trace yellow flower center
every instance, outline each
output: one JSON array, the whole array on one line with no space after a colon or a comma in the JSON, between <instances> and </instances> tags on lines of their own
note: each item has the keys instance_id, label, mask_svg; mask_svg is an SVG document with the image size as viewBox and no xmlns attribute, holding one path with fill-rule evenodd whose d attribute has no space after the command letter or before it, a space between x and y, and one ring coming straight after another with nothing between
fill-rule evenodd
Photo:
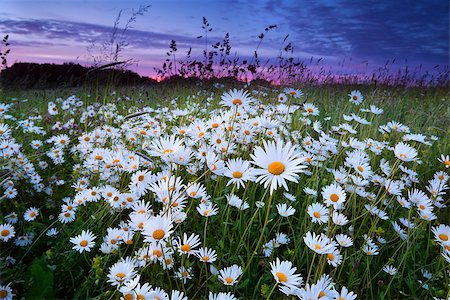
<instances>
[{"instance_id":1,"label":"yellow flower center","mask_svg":"<svg viewBox=\"0 0 450 300\"><path fill-rule=\"evenodd\" d=\"M133 295L131 294L128 294L124 295L124 300L133 300Z\"/></svg>"},{"instance_id":2,"label":"yellow flower center","mask_svg":"<svg viewBox=\"0 0 450 300\"><path fill-rule=\"evenodd\" d=\"M185 244L181 246L181 251L185 252L189 252L191 250L191 246L189 244Z\"/></svg>"},{"instance_id":3,"label":"yellow flower center","mask_svg":"<svg viewBox=\"0 0 450 300\"><path fill-rule=\"evenodd\" d=\"M157 257L161 257L162 255L163 254L161 250L157 249L156 249L154 250L153 251L153 255Z\"/></svg>"},{"instance_id":4,"label":"yellow flower center","mask_svg":"<svg viewBox=\"0 0 450 300\"><path fill-rule=\"evenodd\" d=\"M364 168L360 165L357 166L358 171L363 172L364 170Z\"/></svg>"},{"instance_id":5,"label":"yellow flower center","mask_svg":"<svg viewBox=\"0 0 450 300\"><path fill-rule=\"evenodd\" d=\"M335 257L332 253L328 253L327 256L330 261L333 261Z\"/></svg>"},{"instance_id":6,"label":"yellow flower center","mask_svg":"<svg viewBox=\"0 0 450 300\"><path fill-rule=\"evenodd\" d=\"M160 240L164 237L165 233L165 231L161 229L158 229L154 231L152 235L155 240Z\"/></svg>"},{"instance_id":7,"label":"yellow flower center","mask_svg":"<svg viewBox=\"0 0 450 300\"><path fill-rule=\"evenodd\" d=\"M268 169L269 173L273 174L274 175L279 175L283 173L285 169L285 167L283 163L281 162L273 162L268 165Z\"/></svg>"},{"instance_id":8,"label":"yellow flower center","mask_svg":"<svg viewBox=\"0 0 450 300\"><path fill-rule=\"evenodd\" d=\"M88 241L87 240L83 240L80 242L80 246L85 247L88 245Z\"/></svg>"},{"instance_id":9,"label":"yellow flower center","mask_svg":"<svg viewBox=\"0 0 450 300\"><path fill-rule=\"evenodd\" d=\"M211 210L205 210L203 213L204 216L208 216L210 211Z\"/></svg>"},{"instance_id":10,"label":"yellow flower center","mask_svg":"<svg viewBox=\"0 0 450 300\"><path fill-rule=\"evenodd\" d=\"M315 246L314 246L316 250L319 250L323 248L318 244L315 244Z\"/></svg>"},{"instance_id":11,"label":"yellow flower center","mask_svg":"<svg viewBox=\"0 0 450 300\"><path fill-rule=\"evenodd\" d=\"M102 160L103 158L103 156L101 155L96 155L95 158L97 160Z\"/></svg>"},{"instance_id":12,"label":"yellow flower center","mask_svg":"<svg viewBox=\"0 0 450 300\"><path fill-rule=\"evenodd\" d=\"M444 163L445 166L448 167L450 166L450 160L445 160Z\"/></svg>"},{"instance_id":13,"label":"yellow flower center","mask_svg":"<svg viewBox=\"0 0 450 300\"><path fill-rule=\"evenodd\" d=\"M238 178L239 179L240 177L241 179L243 174L241 172L237 171L233 172L232 174L234 178Z\"/></svg>"},{"instance_id":14,"label":"yellow flower center","mask_svg":"<svg viewBox=\"0 0 450 300\"><path fill-rule=\"evenodd\" d=\"M357 100L358 98L356 95L352 97L354 99L352 100Z\"/></svg>"},{"instance_id":15,"label":"yellow flower center","mask_svg":"<svg viewBox=\"0 0 450 300\"><path fill-rule=\"evenodd\" d=\"M336 194L334 193L330 195L330 200L333 202L337 202L339 200L339 196Z\"/></svg>"},{"instance_id":16,"label":"yellow flower center","mask_svg":"<svg viewBox=\"0 0 450 300\"><path fill-rule=\"evenodd\" d=\"M316 210L313 214L315 218L320 218L321 216L322 215L318 212Z\"/></svg>"},{"instance_id":17,"label":"yellow flower center","mask_svg":"<svg viewBox=\"0 0 450 300\"><path fill-rule=\"evenodd\" d=\"M10 231L6 229L3 229L1 232L1 236L5 237L9 235L10 233Z\"/></svg>"},{"instance_id":18,"label":"yellow flower center","mask_svg":"<svg viewBox=\"0 0 450 300\"><path fill-rule=\"evenodd\" d=\"M275 274L277 277L279 282L287 282L287 277L285 273L281 272L276 272L276 274Z\"/></svg>"},{"instance_id":19,"label":"yellow flower center","mask_svg":"<svg viewBox=\"0 0 450 300\"><path fill-rule=\"evenodd\" d=\"M308 113L312 113L313 111L313 109L312 108L308 108L307 111Z\"/></svg>"},{"instance_id":20,"label":"yellow flower center","mask_svg":"<svg viewBox=\"0 0 450 300\"><path fill-rule=\"evenodd\" d=\"M231 284L233 280L231 277L227 277L226 276L225 281L227 284Z\"/></svg>"},{"instance_id":21,"label":"yellow flower center","mask_svg":"<svg viewBox=\"0 0 450 300\"><path fill-rule=\"evenodd\" d=\"M325 296L326 294L322 291L320 291L318 299L319 298L321 298Z\"/></svg>"},{"instance_id":22,"label":"yellow flower center","mask_svg":"<svg viewBox=\"0 0 450 300\"><path fill-rule=\"evenodd\" d=\"M6 298L8 294L6 290L0 290L0 297L1 299Z\"/></svg>"},{"instance_id":23,"label":"yellow flower center","mask_svg":"<svg viewBox=\"0 0 450 300\"><path fill-rule=\"evenodd\" d=\"M119 273L116 273L116 277L120 278L121 279L122 279L127 275L121 272L117 272Z\"/></svg>"},{"instance_id":24,"label":"yellow flower center","mask_svg":"<svg viewBox=\"0 0 450 300\"><path fill-rule=\"evenodd\" d=\"M143 175L139 175L138 177L138 181L142 182L143 180L144 182L145 176Z\"/></svg>"},{"instance_id":25,"label":"yellow flower center","mask_svg":"<svg viewBox=\"0 0 450 300\"><path fill-rule=\"evenodd\" d=\"M204 261L209 261L210 257L209 259L209 256L203 256L202 259Z\"/></svg>"},{"instance_id":26,"label":"yellow flower center","mask_svg":"<svg viewBox=\"0 0 450 300\"><path fill-rule=\"evenodd\" d=\"M168 154L173 153L173 150L171 149L165 149L163 152L163 154Z\"/></svg>"},{"instance_id":27,"label":"yellow flower center","mask_svg":"<svg viewBox=\"0 0 450 300\"><path fill-rule=\"evenodd\" d=\"M218 123L214 123L210 126L212 126L212 128L218 128L219 126L219 124Z\"/></svg>"},{"instance_id":28,"label":"yellow flower center","mask_svg":"<svg viewBox=\"0 0 450 300\"><path fill-rule=\"evenodd\" d=\"M234 99L233 101L232 99L232 103L235 105L242 105L242 100L240 99Z\"/></svg>"},{"instance_id":29,"label":"yellow flower center","mask_svg":"<svg viewBox=\"0 0 450 300\"><path fill-rule=\"evenodd\" d=\"M439 234L439 238L443 241L448 241L449 238L448 235L447 235L443 233L441 234Z\"/></svg>"}]
</instances>

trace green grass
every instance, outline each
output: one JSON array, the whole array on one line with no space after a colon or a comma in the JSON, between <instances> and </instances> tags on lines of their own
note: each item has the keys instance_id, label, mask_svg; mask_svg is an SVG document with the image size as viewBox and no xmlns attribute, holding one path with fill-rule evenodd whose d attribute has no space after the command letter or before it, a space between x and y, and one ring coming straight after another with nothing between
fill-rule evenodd
<instances>
[{"instance_id":1,"label":"green grass","mask_svg":"<svg viewBox=\"0 0 450 300\"><path fill-rule=\"evenodd\" d=\"M186 182L202 182L211 200L219 209L219 214L203 219L196 210L198 200L189 199L185 212L189 215L186 221L175 227L174 234L197 233L203 246L217 250L216 268L221 269L237 263L244 271L236 285L227 287L220 283L215 275L193 256L187 257L174 254L175 270L164 270L157 262L138 269L141 276L140 283L148 282L154 287L160 287L170 294L171 289L183 290L190 299L206 298L209 292L232 292L241 299L282 298L271 273L269 263L278 258L291 261L306 283L314 283L324 274L330 274L339 292L343 285L358 295L358 299L383 299L448 297L449 264L441 254L441 247L434 240L431 228L440 224L449 225L449 208L434 209L438 219L430 222L418 219L416 210L405 210L383 188L370 184L367 190L376 194L375 204L388 212L389 220L385 221L368 213L364 206L369 200L348 191L344 212L350 220L349 225L341 227L334 225L330 218L327 224L314 224L306 212L309 205L315 202L322 203L321 189L333 182L333 177L325 168L337 168L343 164L348 149L338 146L339 153L324 161L324 166L310 166L311 175L301 174L297 184L289 182L289 192L295 196L296 202L286 201L281 187L271 195L261 184L247 182L245 189L227 185L228 179L222 176L213 178L206 167L190 175L182 165L171 170ZM127 220L129 210L118 211L110 215L108 202L100 201L79 207L74 223L62 224L57 221L63 197L75 197L75 190L71 186L82 174L73 166L84 163L84 159L78 152L75 156L65 151L66 162L54 166L46 153L51 147L46 143L38 152L30 147L30 140L38 139L44 140L59 132L52 133L51 128L56 120L64 123L81 115L61 112L58 116L47 116L47 102L74 95L84 101L83 108L98 102L102 104L115 103L118 109L117 114L124 116L148 106L174 108L170 101L176 97L178 109L192 108L194 103L199 105L190 113L197 118L208 118L213 110L220 108L220 97L227 88L217 89L210 86L163 86L118 88L113 95L111 88L12 91L3 90L0 94L1 103L15 103L9 112L19 120L40 114L44 118L35 122L48 133L45 138L16 129L15 121L4 120L12 129L16 142L22 145L21 150L35 166L47 186L53 176L66 182L60 186L53 185L53 194L37 193L26 179L13 180L19 193L14 200L0 199L0 224L5 223L4 216L14 211L20 216L16 226L16 237L27 232L34 232L33 243L26 247L16 247L12 240L1 244L0 284L10 283L18 295L33 298L119 299L120 293L107 282L108 269L122 257L131 256L143 243L142 234L136 234L132 245L123 245L112 254L101 254L99 247L108 227L117 227L120 220ZM313 103L320 109L320 115L310 120L320 120L325 132L344 121L343 114L358 113L359 108L348 103L348 93L355 88L359 88L364 96L363 108L373 104L385 110L383 115L376 116L366 113L358 114L372 121L372 125L354 125L358 133L352 136L362 141L368 138L387 142L392 147L402 140L402 133L381 134L377 128L393 120L408 126L412 132L439 138L430 146L410 142L418 151L422 164L408 162L403 165L417 172L420 181L403 190L402 195L407 198L407 191L415 188L426 191L427 183L439 169L448 172L438 160L441 154L450 155L450 108L447 89L433 88L424 89L389 87L316 86L303 88L304 96L298 100ZM325 232L329 238L340 232L353 236L354 246L340 250L344 261L336 268L327 264L327 256L316 254L305 245L303 238L308 230L316 233ZM69 239L88 229L96 235L96 247L89 252L79 253L73 250ZM392 168L391 178L400 179L399 161L390 150L385 149L380 156L370 154L370 163L374 172L380 174L379 162L382 157L388 160ZM375 239L380 236L387 241L376 256L368 256L362 251L364 233ZM268 138L259 133L251 145L238 145L236 153L226 157L250 160L254 148ZM301 113L296 111L288 131L318 139L320 135L300 121ZM286 233L291 242L274 249L270 257L262 256L262 246L280 232ZM89 132L100 126L108 125L119 128L115 119L97 115L88 122L78 123L82 131ZM397 221L401 217L409 218L417 227L406 230L408 238L402 241L392 228L391 221ZM233 193L249 203L250 209L241 211L228 205L225 196ZM189 125L192 121L185 117L165 121L161 131L165 134L174 126ZM286 218L279 217L275 204L286 203L297 210L293 216ZM180 266L191 267L192 278L185 283L173 276ZM24 211L31 206L39 207L39 218L33 222L25 222L22 218ZM265 105L276 104L277 91L266 90L267 96L254 96ZM130 174L122 174L119 181L113 184L122 192L126 192ZM162 207L151 192L142 197L158 212ZM89 173L90 187L106 184L99 174ZM129 150L145 153L149 148L127 142L123 145ZM387 262L399 270L395 276L391 276L381 270ZM57 238L46 237L45 230L55 226L60 232ZM165 165L158 158L152 158L154 174ZM302 191L306 187L318 190L317 199ZM70 133L70 145L76 144L81 132ZM17 262L11 266L5 266L5 256L13 256ZM50 167L42 171L36 167L41 160L48 162ZM429 281L422 276L422 269L431 272L433 276ZM333 136L341 142L350 140L348 135ZM208 107L205 100L212 92L214 98ZM261 209L256 206L255 201L263 201L267 205ZM114 141L108 140L103 147L111 147ZM3 159L2 166L8 166L8 159ZM446 193L443 204L450 204ZM418 280L429 285L425 290ZM12 175L5 171L2 178ZM248 90L263 88L249 86ZM291 139L297 145L301 140Z\"/></svg>"}]
</instances>

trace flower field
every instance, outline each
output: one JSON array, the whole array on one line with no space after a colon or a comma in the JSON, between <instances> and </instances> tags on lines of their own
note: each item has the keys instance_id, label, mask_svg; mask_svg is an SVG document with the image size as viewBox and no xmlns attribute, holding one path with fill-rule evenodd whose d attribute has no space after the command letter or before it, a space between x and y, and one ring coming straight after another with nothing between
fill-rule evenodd
<instances>
[{"instance_id":1,"label":"flower field","mask_svg":"<svg viewBox=\"0 0 450 300\"><path fill-rule=\"evenodd\" d=\"M220 84L153 88L150 93L141 87L99 92L57 90L11 94L3 93L0 102L0 159L1 163L0 212L0 299L215 299L448 299L450 283L450 212L449 208L450 122L448 90L436 88L419 90L368 86L356 88L324 86L293 88L247 84L235 88Z\"/></svg>"}]
</instances>

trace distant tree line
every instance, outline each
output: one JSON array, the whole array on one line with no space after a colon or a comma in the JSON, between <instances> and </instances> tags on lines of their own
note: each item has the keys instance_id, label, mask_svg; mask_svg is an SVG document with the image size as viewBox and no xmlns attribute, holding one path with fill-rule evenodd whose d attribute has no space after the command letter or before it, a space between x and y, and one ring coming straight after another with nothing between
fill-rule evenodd
<instances>
[{"instance_id":1,"label":"distant tree line","mask_svg":"<svg viewBox=\"0 0 450 300\"><path fill-rule=\"evenodd\" d=\"M20 63L16 63L2 70L0 74L0 83L3 88L20 88L24 89L33 88L73 87L87 84L102 85L108 84L117 85L128 85L152 83L156 81L147 77L143 77L134 72L127 70L112 68L104 68L86 67L73 63L56 64Z\"/></svg>"}]
</instances>

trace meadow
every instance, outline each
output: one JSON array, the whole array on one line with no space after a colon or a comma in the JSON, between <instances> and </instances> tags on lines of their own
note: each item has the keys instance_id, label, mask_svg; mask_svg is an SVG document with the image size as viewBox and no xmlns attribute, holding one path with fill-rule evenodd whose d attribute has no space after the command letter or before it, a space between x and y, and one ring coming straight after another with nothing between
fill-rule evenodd
<instances>
[{"instance_id":1,"label":"meadow","mask_svg":"<svg viewBox=\"0 0 450 300\"><path fill-rule=\"evenodd\" d=\"M1 90L0 95L0 149L1 181L0 222L0 299L24 298L29 299L338 299L450 299L450 217L448 189L450 165L450 107L448 87L424 87L328 85L277 86L217 83L27 90Z\"/></svg>"}]
</instances>

